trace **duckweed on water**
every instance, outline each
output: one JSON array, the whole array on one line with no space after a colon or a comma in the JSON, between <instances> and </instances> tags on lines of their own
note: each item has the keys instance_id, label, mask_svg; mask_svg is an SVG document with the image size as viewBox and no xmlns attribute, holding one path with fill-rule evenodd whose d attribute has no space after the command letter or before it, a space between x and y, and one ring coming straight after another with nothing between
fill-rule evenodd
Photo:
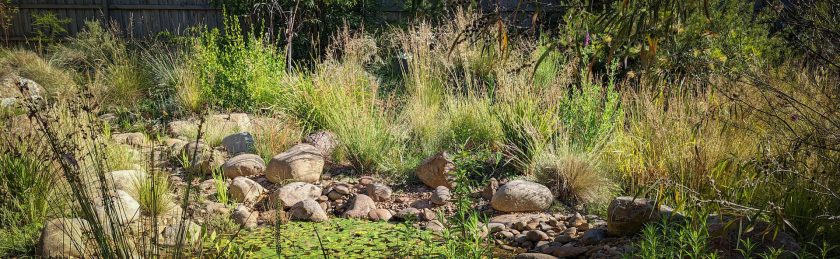
<instances>
[{"instance_id":1,"label":"duckweed on water","mask_svg":"<svg viewBox=\"0 0 840 259\"><path fill-rule=\"evenodd\" d=\"M235 239L235 246L249 251L247 257L258 258L277 258L279 252L280 257L287 258L324 258L324 253L331 258L398 258L428 256L439 253L431 232L420 230L408 224L396 224L381 222L374 222L350 219L335 218L327 222L318 223L306 222L290 222L279 227L280 234L278 250L275 246L274 230L269 227L258 228ZM323 243L323 252L319 243L318 235Z\"/></svg>"}]
</instances>

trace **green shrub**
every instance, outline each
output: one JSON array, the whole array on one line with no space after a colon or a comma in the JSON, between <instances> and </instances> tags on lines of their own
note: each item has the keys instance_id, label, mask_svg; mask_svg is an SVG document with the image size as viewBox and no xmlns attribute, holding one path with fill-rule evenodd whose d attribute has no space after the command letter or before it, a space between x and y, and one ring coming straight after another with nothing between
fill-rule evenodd
<instances>
[{"instance_id":1,"label":"green shrub","mask_svg":"<svg viewBox=\"0 0 840 259\"><path fill-rule=\"evenodd\" d=\"M200 74L203 98L212 104L215 108L239 111L250 111L270 102L275 91L281 91L278 86L279 78L285 75L285 62L282 53L278 52L275 47L263 39L257 31L252 31L248 34L243 33L237 19L231 17L225 19L225 34L220 33L218 29L213 29L204 32L194 50L196 57L194 63ZM186 96L192 96L192 91L185 91Z\"/></svg>"}]
</instances>

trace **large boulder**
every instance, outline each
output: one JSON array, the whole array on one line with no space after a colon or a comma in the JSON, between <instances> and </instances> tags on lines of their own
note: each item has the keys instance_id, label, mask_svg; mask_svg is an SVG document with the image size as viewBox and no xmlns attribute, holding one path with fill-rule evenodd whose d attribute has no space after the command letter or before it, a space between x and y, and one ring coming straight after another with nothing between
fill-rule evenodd
<instances>
[{"instance_id":1,"label":"large boulder","mask_svg":"<svg viewBox=\"0 0 840 259\"><path fill-rule=\"evenodd\" d=\"M651 200L643 198L637 198L626 196L622 196L614 199L608 207L607 214L607 229L609 234L618 236L631 235L641 230L647 222L660 220L660 214L655 202Z\"/></svg>"},{"instance_id":2,"label":"large boulder","mask_svg":"<svg viewBox=\"0 0 840 259\"><path fill-rule=\"evenodd\" d=\"M415 172L417 177L425 184L431 188L435 188L439 186L444 186L448 188L452 187L453 178L450 174L450 171L454 170L454 164L451 160L446 152L442 152L424 160L421 165L417 167Z\"/></svg>"},{"instance_id":3,"label":"large boulder","mask_svg":"<svg viewBox=\"0 0 840 259\"><path fill-rule=\"evenodd\" d=\"M233 179L233 180L229 188L229 192L231 196L234 200L239 203L250 203L256 201L259 196L267 190L256 182L248 178L244 177L237 177Z\"/></svg>"},{"instance_id":4,"label":"large boulder","mask_svg":"<svg viewBox=\"0 0 840 259\"><path fill-rule=\"evenodd\" d=\"M292 182L276 190L271 196L271 203L273 204L282 203L284 209L292 206L303 200L310 199L315 200L323 193L321 188L312 184L301 182Z\"/></svg>"},{"instance_id":5,"label":"large boulder","mask_svg":"<svg viewBox=\"0 0 840 259\"><path fill-rule=\"evenodd\" d=\"M266 168L263 160L260 156L253 154L241 154L228 159L222 166L224 175L229 178L235 178L241 176L251 176L262 175Z\"/></svg>"},{"instance_id":6,"label":"large boulder","mask_svg":"<svg viewBox=\"0 0 840 259\"><path fill-rule=\"evenodd\" d=\"M90 230L89 224L86 220L78 218L58 218L47 221L41 232L39 243L39 255L48 258L86 258L86 247L84 237L84 233Z\"/></svg>"},{"instance_id":7,"label":"large boulder","mask_svg":"<svg viewBox=\"0 0 840 259\"><path fill-rule=\"evenodd\" d=\"M308 135L305 137L304 142L313 146L321 151L322 156L328 159L330 158L334 150L338 145L338 141L337 136L333 133L329 131L319 131Z\"/></svg>"},{"instance_id":8,"label":"large boulder","mask_svg":"<svg viewBox=\"0 0 840 259\"><path fill-rule=\"evenodd\" d=\"M523 180L514 180L500 187L493 196L491 200L491 204L494 209L505 212L519 212L540 211L549 208L553 200L553 196L550 190L545 185Z\"/></svg>"},{"instance_id":9,"label":"large boulder","mask_svg":"<svg viewBox=\"0 0 840 259\"><path fill-rule=\"evenodd\" d=\"M320 222L327 221L328 217L326 213L323 209L318 202L312 199L306 199L297 203L292 207L290 211L290 215L291 219L296 220L303 220L315 222Z\"/></svg>"},{"instance_id":10,"label":"large boulder","mask_svg":"<svg viewBox=\"0 0 840 259\"><path fill-rule=\"evenodd\" d=\"M319 181L324 165L324 159L319 150L313 146L308 144L298 144L286 151L272 158L268 165L266 172L266 176L268 180L274 183L281 183L288 180L308 182L313 183Z\"/></svg>"},{"instance_id":11,"label":"large boulder","mask_svg":"<svg viewBox=\"0 0 840 259\"><path fill-rule=\"evenodd\" d=\"M225 149L229 155L236 155L244 153L249 153L254 151L254 144L255 144L253 136L248 132L240 132L229 135L222 139L222 145Z\"/></svg>"},{"instance_id":12,"label":"large boulder","mask_svg":"<svg viewBox=\"0 0 840 259\"><path fill-rule=\"evenodd\" d=\"M366 195L362 194L357 194L353 200L349 210L345 211L344 216L348 218L368 218L371 211L376 209L376 205L372 198Z\"/></svg>"}]
</instances>

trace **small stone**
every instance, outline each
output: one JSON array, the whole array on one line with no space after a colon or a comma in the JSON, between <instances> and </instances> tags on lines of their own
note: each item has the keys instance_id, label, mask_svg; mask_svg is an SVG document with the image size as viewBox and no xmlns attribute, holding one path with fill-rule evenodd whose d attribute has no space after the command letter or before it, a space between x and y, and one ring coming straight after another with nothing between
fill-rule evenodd
<instances>
[{"instance_id":1,"label":"small stone","mask_svg":"<svg viewBox=\"0 0 840 259\"><path fill-rule=\"evenodd\" d=\"M333 187L333 191L341 195L349 195L351 191L350 190L349 186L341 184Z\"/></svg>"},{"instance_id":2,"label":"small stone","mask_svg":"<svg viewBox=\"0 0 840 259\"><path fill-rule=\"evenodd\" d=\"M575 213L569 221L570 227L575 227L580 228L580 226L581 226L588 223L587 222L585 218L578 213Z\"/></svg>"},{"instance_id":3,"label":"small stone","mask_svg":"<svg viewBox=\"0 0 840 259\"><path fill-rule=\"evenodd\" d=\"M488 181L488 185L483 189L482 193L482 197L486 200L491 200L493 196L499 187L499 182L495 179L497 178L492 178Z\"/></svg>"},{"instance_id":4,"label":"small stone","mask_svg":"<svg viewBox=\"0 0 840 259\"><path fill-rule=\"evenodd\" d=\"M575 247L568 244L555 249L552 253L552 255L559 257L575 257L584 253L590 250L586 247Z\"/></svg>"},{"instance_id":5,"label":"small stone","mask_svg":"<svg viewBox=\"0 0 840 259\"><path fill-rule=\"evenodd\" d=\"M443 205L447 203L451 198L451 194L449 189L445 186L439 186L437 187L436 187L432 194L431 198L431 202L434 204L439 205Z\"/></svg>"},{"instance_id":6,"label":"small stone","mask_svg":"<svg viewBox=\"0 0 840 259\"><path fill-rule=\"evenodd\" d=\"M325 202L329 200L328 196L324 195L320 195L316 201L321 202Z\"/></svg>"},{"instance_id":7,"label":"small stone","mask_svg":"<svg viewBox=\"0 0 840 259\"><path fill-rule=\"evenodd\" d=\"M404 197L400 196L402 197L397 197L395 200L395 202L400 203L406 203L409 199L406 197Z\"/></svg>"},{"instance_id":8,"label":"small stone","mask_svg":"<svg viewBox=\"0 0 840 259\"><path fill-rule=\"evenodd\" d=\"M442 232L445 228L441 222L437 220L432 220L423 224L423 225L425 229L433 232L438 233Z\"/></svg>"},{"instance_id":9,"label":"small stone","mask_svg":"<svg viewBox=\"0 0 840 259\"><path fill-rule=\"evenodd\" d=\"M529 231L526 231L525 233L527 240L536 242L537 241L549 240L551 239L545 232L538 230L533 230Z\"/></svg>"},{"instance_id":10,"label":"small stone","mask_svg":"<svg viewBox=\"0 0 840 259\"><path fill-rule=\"evenodd\" d=\"M490 233L494 233L505 230L506 228L506 226L504 224L500 223L496 223L490 222L492 223L488 223L487 225L488 229L489 227Z\"/></svg>"},{"instance_id":11,"label":"small stone","mask_svg":"<svg viewBox=\"0 0 840 259\"><path fill-rule=\"evenodd\" d=\"M521 253L516 256L515 259L556 259L557 257L548 254L538 253Z\"/></svg>"},{"instance_id":12,"label":"small stone","mask_svg":"<svg viewBox=\"0 0 840 259\"><path fill-rule=\"evenodd\" d=\"M386 209L374 209L369 212L369 218L374 221L389 221L392 217L392 215L390 211Z\"/></svg>"},{"instance_id":13,"label":"small stone","mask_svg":"<svg viewBox=\"0 0 840 259\"><path fill-rule=\"evenodd\" d=\"M497 236L501 237L505 239L510 239L514 237L515 236L512 232L508 231L502 231L498 232Z\"/></svg>"},{"instance_id":14,"label":"small stone","mask_svg":"<svg viewBox=\"0 0 840 259\"><path fill-rule=\"evenodd\" d=\"M409 207L399 211L395 216L400 219L405 220L413 219L417 219L421 211L415 208Z\"/></svg>"},{"instance_id":15,"label":"small stone","mask_svg":"<svg viewBox=\"0 0 840 259\"><path fill-rule=\"evenodd\" d=\"M366 184L367 195L371 197L375 201L379 201L379 202L391 200L390 199L392 192L391 188L383 184L376 183Z\"/></svg>"},{"instance_id":16,"label":"small stone","mask_svg":"<svg viewBox=\"0 0 840 259\"><path fill-rule=\"evenodd\" d=\"M594 229L584 232L582 236L580 238L580 242L584 245L595 245L599 243L606 238L607 234L607 230L606 229L602 229L598 228L600 229Z\"/></svg>"},{"instance_id":17,"label":"small stone","mask_svg":"<svg viewBox=\"0 0 840 259\"><path fill-rule=\"evenodd\" d=\"M437 216L435 212L430 209L426 208L424 209L422 209L420 215L421 220L427 221L436 220Z\"/></svg>"},{"instance_id":18,"label":"small stone","mask_svg":"<svg viewBox=\"0 0 840 259\"><path fill-rule=\"evenodd\" d=\"M335 201L346 198L345 197L345 195L341 194L338 192L334 190L327 194L328 199L334 201Z\"/></svg>"},{"instance_id":19,"label":"small stone","mask_svg":"<svg viewBox=\"0 0 840 259\"><path fill-rule=\"evenodd\" d=\"M527 222L524 221L514 222L512 229L513 228L517 230L525 230L526 224L527 226Z\"/></svg>"},{"instance_id":20,"label":"small stone","mask_svg":"<svg viewBox=\"0 0 840 259\"><path fill-rule=\"evenodd\" d=\"M235 223L248 229L252 229L257 227L258 220L259 216L259 212L255 211L250 211L247 207L240 205L234 212L232 217L233 217Z\"/></svg>"},{"instance_id":21,"label":"small stone","mask_svg":"<svg viewBox=\"0 0 840 259\"><path fill-rule=\"evenodd\" d=\"M300 220L306 220L314 222L321 222L329 220L328 216L320 204L314 200L310 199L306 199L297 203L291 208L290 213L291 219Z\"/></svg>"},{"instance_id":22,"label":"small stone","mask_svg":"<svg viewBox=\"0 0 840 259\"><path fill-rule=\"evenodd\" d=\"M577 228L575 227L569 227L563 231L563 233L571 236L575 236L577 233Z\"/></svg>"},{"instance_id":23,"label":"small stone","mask_svg":"<svg viewBox=\"0 0 840 259\"><path fill-rule=\"evenodd\" d=\"M554 242L556 242L562 244L563 244L574 241L575 239L570 236L566 234L561 234L561 235L554 237Z\"/></svg>"},{"instance_id":24,"label":"small stone","mask_svg":"<svg viewBox=\"0 0 840 259\"><path fill-rule=\"evenodd\" d=\"M373 178L369 176L362 176L359 180L359 184L366 186L375 182Z\"/></svg>"}]
</instances>

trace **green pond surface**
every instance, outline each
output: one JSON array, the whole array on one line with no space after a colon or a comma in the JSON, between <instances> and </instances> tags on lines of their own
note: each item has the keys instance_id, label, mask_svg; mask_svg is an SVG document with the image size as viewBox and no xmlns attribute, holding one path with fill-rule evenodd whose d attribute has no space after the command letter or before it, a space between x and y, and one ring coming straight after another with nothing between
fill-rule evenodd
<instances>
[{"instance_id":1,"label":"green pond surface","mask_svg":"<svg viewBox=\"0 0 840 259\"><path fill-rule=\"evenodd\" d=\"M233 241L237 248L246 251L249 258L278 258L278 254L284 258L324 258L324 253L330 258L404 258L435 257L439 250L438 245L431 232L421 230L406 224L397 224L336 218L326 222L317 223L307 222L290 222L279 227L279 237L272 227L263 227L247 232L240 233Z\"/></svg>"}]
</instances>

